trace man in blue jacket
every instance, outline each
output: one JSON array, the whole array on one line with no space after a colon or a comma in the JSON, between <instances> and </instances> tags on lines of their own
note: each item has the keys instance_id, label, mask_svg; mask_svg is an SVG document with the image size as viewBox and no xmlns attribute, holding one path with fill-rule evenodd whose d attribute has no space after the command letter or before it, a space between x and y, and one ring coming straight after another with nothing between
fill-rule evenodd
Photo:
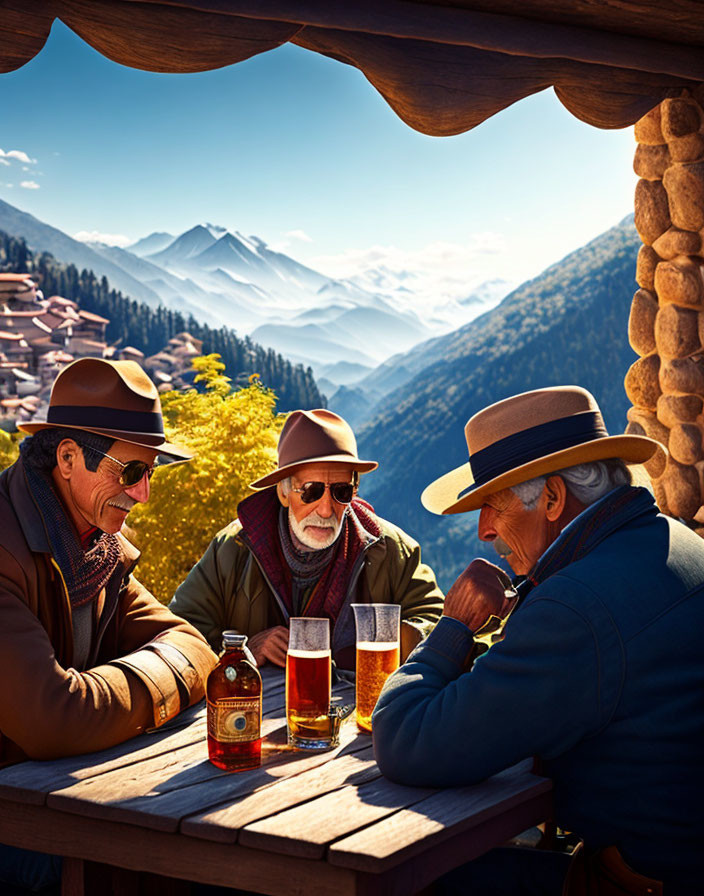
<instances>
[{"instance_id":1,"label":"man in blue jacket","mask_svg":"<svg viewBox=\"0 0 704 896\"><path fill-rule=\"evenodd\" d=\"M504 572L485 560L474 560L449 591L438 626L385 686L373 718L375 748L380 768L388 777L406 784L440 786L472 784L533 755L554 782L555 822L584 839L588 865L597 877L616 854L616 870L626 893L663 892L668 896L688 896L704 891L704 652L704 543L684 525L660 514L649 491L632 485L628 464L645 462L659 447L654 441L636 435L609 436L594 397L579 387L558 387L520 394L484 409L465 426L470 462L434 481L421 496L425 507L439 514L480 509L478 537L492 542L516 574L527 577L514 593ZM564 871L547 852L531 851L530 870L517 851L500 850L447 876L445 891L560 893ZM473 636L493 617L507 617L504 636L466 670L476 649ZM489 868L493 889L484 888Z\"/></svg>"}]
</instances>

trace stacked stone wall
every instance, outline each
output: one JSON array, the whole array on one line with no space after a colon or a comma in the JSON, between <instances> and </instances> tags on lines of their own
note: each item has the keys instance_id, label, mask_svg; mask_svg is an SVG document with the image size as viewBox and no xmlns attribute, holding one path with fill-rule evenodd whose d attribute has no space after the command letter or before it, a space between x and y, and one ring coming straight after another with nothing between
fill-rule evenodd
<instances>
[{"instance_id":1,"label":"stacked stone wall","mask_svg":"<svg viewBox=\"0 0 704 896\"><path fill-rule=\"evenodd\" d=\"M646 466L653 481L656 498L662 511L690 522L704 535L704 90L663 101L636 124L634 170L639 177L635 197L635 224L643 244L638 254L636 276L638 287L633 299L629 323L629 341L640 357L631 367L626 376L626 391L633 406L629 411L627 432L653 437L668 448L668 455L660 451Z\"/></svg>"}]
</instances>

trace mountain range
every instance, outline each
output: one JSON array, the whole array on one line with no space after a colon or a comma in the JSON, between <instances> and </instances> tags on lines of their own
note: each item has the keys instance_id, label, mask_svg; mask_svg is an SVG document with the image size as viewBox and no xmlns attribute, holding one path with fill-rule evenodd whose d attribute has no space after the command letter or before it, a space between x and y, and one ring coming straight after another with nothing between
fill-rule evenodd
<instances>
[{"instance_id":1,"label":"mountain range","mask_svg":"<svg viewBox=\"0 0 704 896\"><path fill-rule=\"evenodd\" d=\"M275 346L285 356L311 365L332 409L341 413L355 426L361 455L379 460L380 468L364 480L362 492L382 514L415 535L445 588L473 556L492 556L493 550L477 540L475 514L439 518L424 511L418 496L431 480L467 460L463 429L468 418L485 406L512 394L547 385L575 382L591 390L600 402L609 432L622 432L629 404L623 386L624 375L635 357L628 343L627 330L639 241L631 216L498 301L504 283L488 284L484 297L466 300L475 310L496 305L453 331L422 340L424 325L418 315L395 306L395 298L369 292L353 281L335 281L266 246L261 240L202 224L180 235L154 232L125 250L98 245L87 246L0 201L0 226L26 238L31 247L95 270L134 298L187 312L213 327L224 313L250 321L256 341ZM376 284L393 293L388 277Z\"/></svg>"},{"instance_id":2,"label":"mountain range","mask_svg":"<svg viewBox=\"0 0 704 896\"><path fill-rule=\"evenodd\" d=\"M420 493L430 481L468 460L463 426L475 412L507 396L543 386L574 383L584 386L597 397L610 433L623 432L629 403L622 384L627 370L636 357L628 343L628 320L635 283L635 260L640 242L631 216L508 295L497 307L454 332L422 344L384 366L374 380L378 384L385 375L389 384L395 376L401 381L356 419L360 455L379 461L379 469L364 479L362 493L382 515L411 532L422 544L425 559L434 567L445 588L474 556L482 555L497 560L493 550L476 539L476 513L439 518L421 508Z\"/></svg>"},{"instance_id":3,"label":"mountain range","mask_svg":"<svg viewBox=\"0 0 704 896\"><path fill-rule=\"evenodd\" d=\"M0 200L0 229L25 239L32 251L49 252L57 259L108 278L111 286L131 298L155 308L160 305L196 319L213 328L226 325L298 363L311 366L317 376L327 376L329 395L343 382L335 379L338 364L357 365L360 379L387 358L474 316L499 301L508 286L502 281L491 281L452 305L449 314L446 299L435 310L424 301L413 302L412 289L404 287L403 296L396 287L402 274L390 286L388 273L383 279L384 292L372 290L374 278L369 271L364 282L331 278L270 247L261 239L211 224L199 224L180 234L154 232L125 248L79 242L58 229Z\"/></svg>"}]
</instances>

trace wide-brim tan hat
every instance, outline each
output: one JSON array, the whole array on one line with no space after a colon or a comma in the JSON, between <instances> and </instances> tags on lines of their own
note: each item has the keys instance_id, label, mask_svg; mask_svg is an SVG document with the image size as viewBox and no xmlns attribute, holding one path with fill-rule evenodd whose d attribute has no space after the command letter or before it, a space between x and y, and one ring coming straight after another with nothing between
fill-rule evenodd
<instances>
[{"instance_id":1,"label":"wide-brim tan hat","mask_svg":"<svg viewBox=\"0 0 704 896\"><path fill-rule=\"evenodd\" d=\"M478 509L488 496L508 487L581 463L616 458L632 463L644 463L659 449L666 450L659 442L643 436L629 435L609 436L596 400L587 390L576 386L559 386L523 393L496 403L474 415L464 427L470 461L445 474L426 487L421 496L422 505L435 514L453 514Z\"/></svg>"},{"instance_id":2,"label":"wide-brim tan hat","mask_svg":"<svg viewBox=\"0 0 704 896\"><path fill-rule=\"evenodd\" d=\"M68 365L59 373L53 385L46 420L18 424L18 429L29 434L48 428L62 428L85 431L153 449L160 455L173 462L191 460L193 453L166 441L159 394L156 387L139 364L133 361L113 361L95 358L82 358Z\"/></svg>"},{"instance_id":3,"label":"wide-brim tan hat","mask_svg":"<svg viewBox=\"0 0 704 896\"><path fill-rule=\"evenodd\" d=\"M281 432L278 444L278 469L250 484L252 489L263 489L276 484L303 466L314 463L341 462L360 472L368 472L377 468L377 462L360 459L357 455L357 446L354 434L348 423L338 415L326 409L297 410L290 413Z\"/></svg>"}]
</instances>

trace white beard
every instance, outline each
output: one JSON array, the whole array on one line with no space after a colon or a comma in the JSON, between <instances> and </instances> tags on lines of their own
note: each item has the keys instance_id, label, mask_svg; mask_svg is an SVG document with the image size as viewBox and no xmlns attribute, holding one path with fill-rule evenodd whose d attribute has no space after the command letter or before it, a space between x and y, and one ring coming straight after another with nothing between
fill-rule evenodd
<instances>
[{"instance_id":1,"label":"white beard","mask_svg":"<svg viewBox=\"0 0 704 896\"><path fill-rule=\"evenodd\" d=\"M330 547L339 536L344 518L344 513L339 520L335 517L323 518L316 512L312 512L300 522L295 517L291 508L289 506L288 518L290 529L296 540L305 548L312 550L320 550ZM329 529L329 535L322 541L306 531L307 527L312 526Z\"/></svg>"}]
</instances>

